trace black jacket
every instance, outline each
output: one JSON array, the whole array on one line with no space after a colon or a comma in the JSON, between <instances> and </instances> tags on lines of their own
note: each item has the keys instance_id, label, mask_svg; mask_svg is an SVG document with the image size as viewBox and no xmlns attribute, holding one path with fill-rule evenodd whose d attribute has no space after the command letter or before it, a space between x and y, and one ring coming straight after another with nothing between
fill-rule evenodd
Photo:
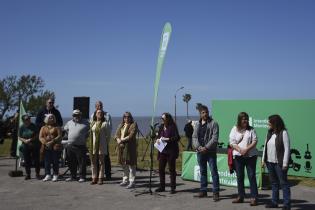
<instances>
[{"instance_id":1,"label":"black jacket","mask_svg":"<svg viewBox=\"0 0 315 210\"><path fill-rule=\"evenodd\" d=\"M46 106L45 108L44 106L38 113L36 117L36 121L35 123L38 129L45 125L44 120L46 115L48 114L52 114L56 117L56 121L57 125L61 127L63 126L63 121L60 113L54 106L51 110L47 110Z\"/></svg>"}]
</instances>

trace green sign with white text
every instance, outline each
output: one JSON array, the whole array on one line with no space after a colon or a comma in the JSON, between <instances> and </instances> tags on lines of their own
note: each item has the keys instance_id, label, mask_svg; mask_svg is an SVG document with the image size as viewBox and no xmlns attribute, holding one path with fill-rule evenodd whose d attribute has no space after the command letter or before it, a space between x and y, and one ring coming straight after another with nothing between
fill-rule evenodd
<instances>
[{"instance_id":1,"label":"green sign with white text","mask_svg":"<svg viewBox=\"0 0 315 210\"><path fill-rule=\"evenodd\" d=\"M196 181L200 181L200 168L197 161L197 156L196 152L191 152L185 151L182 155L182 173L181 177L186 180ZM236 174L235 172L231 174L230 174L228 165L227 156L226 154L218 154L217 157L217 165L220 185L231 186L237 186L237 179ZM256 167L256 172L257 186L260 188L262 185L262 172L260 167ZM249 182L246 171L245 169L245 174L244 183L245 187L249 187ZM209 182L212 182L211 172L210 171L209 166L207 166L208 168L207 172L208 172L207 176ZM262 160L259 158L257 158L257 163L258 163Z\"/></svg>"},{"instance_id":2,"label":"green sign with white text","mask_svg":"<svg viewBox=\"0 0 315 210\"><path fill-rule=\"evenodd\" d=\"M243 111L248 113L250 118L250 125L254 127L258 136L258 142L257 146L258 150L262 151L268 128L268 116L274 114L278 114L283 118L290 137L291 153L291 157L293 161L289 166L289 175L309 177L315 177L315 171L313 167L315 163L313 156L315 155L315 143L312 131L314 125L315 113L315 100L214 100L212 103L212 114L214 119L219 123L220 129L220 137L219 141L223 144L223 148L227 146L229 138L229 134L232 128L236 123L238 114Z\"/></svg>"}]
</instances>

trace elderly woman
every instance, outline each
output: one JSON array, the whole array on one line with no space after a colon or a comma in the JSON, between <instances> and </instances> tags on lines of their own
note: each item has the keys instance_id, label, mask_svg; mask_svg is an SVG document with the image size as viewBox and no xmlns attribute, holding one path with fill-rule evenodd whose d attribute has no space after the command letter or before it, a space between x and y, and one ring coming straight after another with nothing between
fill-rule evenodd
<instances>
[{"instance_id":1,"label":"elderly woman","mask_svg":"<svg viewBox=\"0 0 315 210\"><path fill-rule=\"evenodd\" d=\"M134 188L135 186L136 167L137 161L137 146L136 137L138 129L137 124L133 119L131 112L125 112L123 116L123 120L118 127L115 135L115 139L118 145L118 162L122 165L123 171L123 179L120 185L123 186L127 186L126 189ZM129 185L128 183L129 180Z\"/></svg>"},{"instance_id":2,"label":"elderly woman","mask_svg":"<svg viewBox=\"0 0 315 210\"><path fill-rule=\"evenodd\" d=\"M44 155L45 175L46 175L43 181L47 181L51 180L51 163L53 166L53 177L52 181L54 182L58 181L59 169L59 160L61 155L62 147L61 142L61 138L62 134L61 129L56 123L56 119L54 115L52 114L47 114L44 120L45 124L41 129L39 135L39 139L42 144L41 151Z\"/></svg>"},{"instance_id":3,"label":"elderly woman","mask_svg":"<svg viewBox=\"0 0 315 210\"><path fill-rule=\"evenodd\" d=\"M110 135L110 125L107 123L109 122L105 120L105 115L104 111L100 110L97 110L94 116L90 125L90 136L88 145L91 163L92 175L92 180L91 184L99 184L99 185L103 184L104 172L104 155L108 155L108 150L107 146L111 136ZM99 167L97 167L97 159L99 162Z\"/></svg>"},{"instance_id":4,"label":"elderly woman","mask_svg":"<svg viewBox=\"0 0 315 210\"><path fill-rule=\"evenodd\" d=\"M176 190L176 159L177 159L179 155L179 151L178 142L180 139L179 132L178 134L178 129L172 117L169 113L164 113L161 118L163 122L159 129L158 135L158 139L160 139L163 141L167 142L167 144L163 151L158 153L159 167L160 187L155 190L155 192L164 192L165 190L165 171L166 165L167 163L169 168L170 174L170 182L171 189L170 193L172 194L176 193L175 188Z\"/></svg>"},{"instance_id":5,"label":"elderly woman","mask_svg":"<svg viewBox=\"0 0 315 210\"><path fill-rule=\"evenodd\" d=\"M35 124L31 122L31 119L29 115L26 114L22 116L23 124L19 129L19 140L22 141L23 145L23 154L25 162L25 169L26 173L25 180L27 180L31 178L31 167L33 161L35 166L36 178L40 180L40 167L39 158L40 142L39 142L37 134L38 134Z\"/></svg>"}]
</instances>

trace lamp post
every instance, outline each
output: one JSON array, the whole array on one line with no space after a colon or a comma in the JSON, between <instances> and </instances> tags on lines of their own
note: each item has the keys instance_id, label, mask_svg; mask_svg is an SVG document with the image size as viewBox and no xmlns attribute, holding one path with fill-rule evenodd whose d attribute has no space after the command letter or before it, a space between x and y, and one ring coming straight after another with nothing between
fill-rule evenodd
<instances>
[{"instance_id":1,"label":"lamp post","mask_svg":"<svg viewBox=\"0 0 315 210\"><path fill-rule=\"evenodd\" d=\"M174 118L176 124L176 95L179 90L184 89L183 85L182 87L178 88L175 93L174 97L175 101L175 111Z\"/></svg>"}]
</instances>

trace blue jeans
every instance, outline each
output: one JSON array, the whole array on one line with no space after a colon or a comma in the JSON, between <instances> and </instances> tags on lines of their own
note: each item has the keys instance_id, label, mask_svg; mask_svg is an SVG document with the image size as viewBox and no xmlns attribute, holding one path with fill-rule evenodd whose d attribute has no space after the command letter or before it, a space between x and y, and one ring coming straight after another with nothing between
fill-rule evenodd
<instances>
[{"instance_id":1,"label":"blue jeans","mask_svg":"<svg viewBox=\"0 0 315 210\"><path fill-rule=\"evenodd\" d=\"M281 165L280 167L277 163L273 163L267 162L266 165L268 169L269 175L270 180L272 188L272 201L274 204L278 204L279 200L279 189L280 185L283 191L283 196L284 206L286 206L290 207L290 203L291 197L290 187L289 183L287 179L287 170L282 170Z\"/></svg>"},{"instance_id":2,"label":"blue jeans","mask_svg":"<svg viewBox=\"0 0 315 210\"><path fill-rule=\"evenodd\" d=\"M45 175L51 175L51 164L53 164L53 173L54 175L58 175L59 173L59 161L61 154L61 152L59 151L55 151L51 149L49 150L45 150Z\"/></svg>"},{"instance_id":3,"label":"blue jeans","mask_svg":"<svg viewBox=\"0 0 315 210\"><path fill-rule=\"evenodd\" d=\"M237 182L238 194L240 198L244 198L245 196L245 192L244 181L245 175L244 171L246 166L248 178L250 184L250 188L251 198L256 199L257 199L258 195L257 181L256 178L256 166L257 156L250 157L236 156L235 156L234 160L237 177Z\"/></svg>"},{"instance_id":4,"label":"blue jeans","mask_svg":"<svg viewBox=\"0 0 315 210\"><path fill-rule=\"evenodd\" d=\"M201 174L200 180L201 188L200 190L204 192L207 192L207 187L208 183L207 178L207 164L208 162L209 166L211 172L213 187L213 193L218 193L219 191L220 186L219 183L219 178L217 166L217 158L216 154L208 153L205 154L197 153L198 165L199 163L200 171L200 176Z\"/></svg>"}]
</instances>

